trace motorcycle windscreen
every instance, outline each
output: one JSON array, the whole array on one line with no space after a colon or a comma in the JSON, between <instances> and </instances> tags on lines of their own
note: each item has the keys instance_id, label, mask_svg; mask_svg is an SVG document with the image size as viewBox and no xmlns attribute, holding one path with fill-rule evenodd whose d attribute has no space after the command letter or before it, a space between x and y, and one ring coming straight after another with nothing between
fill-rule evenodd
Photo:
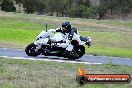
<instances>
[{"instance_id":1,"label":"motorcycle windscreen","mask_svg":"<svg viewBox=\"0 0 132 88\"><path fill-rule=\"evenodd\" d=\"M49 33L45 31L43 31L36 37L39 38L43 38L43 39L47 37L48 35L49 37Z\"/></svg>"}]
</instances>

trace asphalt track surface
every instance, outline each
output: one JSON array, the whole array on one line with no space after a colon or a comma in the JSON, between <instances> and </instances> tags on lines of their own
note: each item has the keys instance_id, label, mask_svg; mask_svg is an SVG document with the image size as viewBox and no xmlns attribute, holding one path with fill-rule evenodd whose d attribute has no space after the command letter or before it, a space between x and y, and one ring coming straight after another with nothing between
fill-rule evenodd
<instances>
[{"instance_id":1,"label":"asphalt track surface","mask_svg":"<svg viewBox=\"0 0 132 88\"><path fill-rule=\"evenodd\" d=\"M5 58L18 59L24 59L33 60L37 60L52 61L60 62L73 63L77 63L92 64L106 64L111 63L115 65L123 65L132 66L132 59L128 58L113 57L103 56L97 56L89 55L85 55L81 58L77 60L74 60L74 61L66 59L67 58L52 56L46 56L40 55L37 57L33 57L27 56L24 50L20 49L14 49L4 48L0 48L0 57L2 58L7 57Z\"/></svg>"}]
</instances>

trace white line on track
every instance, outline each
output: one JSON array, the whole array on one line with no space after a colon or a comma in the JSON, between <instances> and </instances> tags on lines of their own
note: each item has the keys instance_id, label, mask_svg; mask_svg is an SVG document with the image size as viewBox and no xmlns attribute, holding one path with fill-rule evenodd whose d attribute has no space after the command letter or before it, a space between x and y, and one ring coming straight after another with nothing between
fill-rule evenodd
<instances>
[{"instance_id":1,"label":"white line on track","mask_svg":"<svg viewBox=\"0 0 132 88\"><path fill-rule=\"evenodd\" d=\"M11 48L0 48L0 49L7 50L12 50L15 49L13 50L23 51L23 49L19 49Z\"/></svg>"},{"instance_id":2,"label":"white line on track","mask_svg":"<svg viewBox=\"0 0 132 88\"><path fill-rule=\"evenodd\" d=\"M73 61L59 60L47 59L48 58L44 59L32 58L19 57L15 57L5 56L0 56L2 58L6 58L17 59L30 60L38 61L36 60L40 61L44 61L57 62L66 63L70 63L83 64L103 64L101 63L97 63L83 62L77 61Z\"/></svg>"}]
</instances>

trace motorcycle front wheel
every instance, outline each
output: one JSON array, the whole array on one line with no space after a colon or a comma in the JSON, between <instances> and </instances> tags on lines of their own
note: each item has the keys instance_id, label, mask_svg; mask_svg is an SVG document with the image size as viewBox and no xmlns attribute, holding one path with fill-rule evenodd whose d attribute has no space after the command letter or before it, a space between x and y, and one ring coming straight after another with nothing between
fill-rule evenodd
<instances>
[{"instance_id":1,"label":"motorcycle front wheel","mask_svg":"<svg viewBox=\"0 0 132 88\"><path fill-rule=\"evenodd\" d=\"M28 56L38 56L39 55L36 51L35 53L36 45L33 43L29 44L26 48L25 51Z\"/></svg>"}]
</instances>

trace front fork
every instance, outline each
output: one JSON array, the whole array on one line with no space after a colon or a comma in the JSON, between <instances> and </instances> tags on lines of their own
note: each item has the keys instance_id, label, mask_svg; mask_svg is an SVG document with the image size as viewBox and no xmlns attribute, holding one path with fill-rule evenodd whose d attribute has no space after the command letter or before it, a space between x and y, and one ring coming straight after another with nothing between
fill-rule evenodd
<instances>
[{"instance_id":1,"label":"front fork","mask_svg":"<svg viewBox=\"0 0 132 88\"><path fill-rule=\"evenodd\" d=\"M33 43L36 45L35 53L36 51L37 53L40 48L41 50L41 45L43 44L39 43L41 41L38 40Z\"/></svg>"}]
</instances>

